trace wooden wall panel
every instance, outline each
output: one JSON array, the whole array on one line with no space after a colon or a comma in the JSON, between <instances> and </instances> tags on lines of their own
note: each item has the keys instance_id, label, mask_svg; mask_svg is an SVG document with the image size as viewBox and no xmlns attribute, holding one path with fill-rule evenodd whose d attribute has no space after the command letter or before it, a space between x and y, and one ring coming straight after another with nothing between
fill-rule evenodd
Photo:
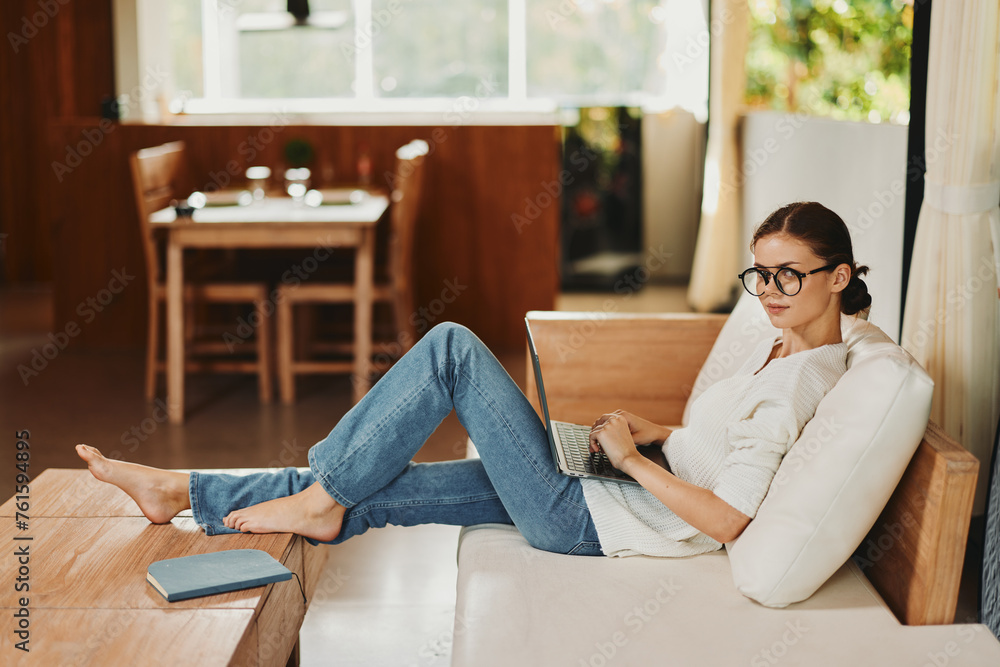
<instances>
[{"instance_id":1,"label":"wooden wall panel","mask_svg":"<svg viewBox=\"0 0 1000 667\"><path fill-rule=\"evenodd\" d=\"M48 205L52 196L51 141L49 126L57 118L99 116L101 97L113 93L113 69L111 0L84 0L60 1L42 4L35 0L11 0L0 3L0 32L4 37L0 57L0 172L0 234L5 234L0 251L3 263L0 280L13 283L47 282L52 279L52 254Z\"/></svg>"},{"instance_id":2,"label":"wooden wall panel","mask_svg":"<svg viewBox=\"0 0 1000 667\"><path fill-rule=\"evenodd\" d=\"M434 306L448 280L467 287L439 316L466 324L491 345L519 349L523 343L522 316L529 309L552 309L558 286L558 202L519 233L511 219L559 173L558 145L553 127L506 127L456 126L443 117L440 127L345 127L288 125L290 118L275 117L275 126L113 126L109 132L98 117L101 99L113 91L112 0L70 0L16 52L5 43L0 62L0 232L6 251L1 280L9 283L54 282L57 331L74 321L82 328L71 344L82 347L141 345L144 339L144 272L100 314L86 303L108 285L113 270L143 270L136 217L126 161L129 151L175 139L189 141L191 188L205 188L218 181L232 159L241 171L254 162L281 168L283 143L296 135L311 140L316 148L317 180L331 175L335 181L353 178L355 158L362 142L371 148L375 182L383 182L397 146L420 136L432 145L417 243L418 306ZM20 32L23 18L39 11L38 0L0 2L0 33ZM66 155L84 153L77 167L53 170L53 162L69 165Z\"/></svg>"}]
</instances>

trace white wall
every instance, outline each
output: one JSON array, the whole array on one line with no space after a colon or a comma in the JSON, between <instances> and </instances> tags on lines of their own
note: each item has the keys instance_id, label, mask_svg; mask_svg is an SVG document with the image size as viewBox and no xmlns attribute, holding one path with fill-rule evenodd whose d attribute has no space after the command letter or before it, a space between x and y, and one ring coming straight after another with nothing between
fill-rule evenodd
<instances>
[{"instance_id":1,"label":"white wall","mask_svg":"<svg viewBox=\"0 0 1000 667\"><path fill-rule=\"evenodd\" d=\"M652 280L687 281L690 276L700 214L701 195L705 141L705 123L697 121L691 112L677 108L661 113L647 113L643 115L642 132L643 214L644 255L662 249L671 256L663 266L651 272Z\"/></svg>"},{"instance_id":2,"label":"white wall","mask_svg":"<svg viewBox=\"0 0 1000 667\"><path fill-rule=\"evenodd\" d=\"M851 230L856 262L870 266L870 273L865 277L873 302L869 319L894 340L899 341L902 269L902 247L906 176L907 126L850 122L773 112L752 112L745 117L743 125L743 219L747 266L753 262L748 246L754 229L772 211L787 203L804 200L818 201L839 214Z\"/></svg>"}]
</instances>

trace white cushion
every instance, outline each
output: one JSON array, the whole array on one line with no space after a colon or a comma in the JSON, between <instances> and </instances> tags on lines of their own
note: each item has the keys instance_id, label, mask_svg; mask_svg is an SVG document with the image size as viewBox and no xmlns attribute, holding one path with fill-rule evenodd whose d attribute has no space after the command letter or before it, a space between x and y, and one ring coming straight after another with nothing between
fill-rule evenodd
<instances>
[{"instance_id":1,"label":"white cushion","mask_svg":"<svg viewBox=\"0 0 1000 667\"><path fill-rule=\"evenodd\" d=\"M629 557L621 559L554 554L532 548L513 527L488 524L463 529L459 544L458 580L451 663L454 667L508 667L512 665L565 665L575 667L610 667L621 665L840 667L847 665L937 665L980 667L1000 665L1000 644L983 625L901 626L854 563L845 563L811 599L783 610L767 609L742 596L732 587L725 550L688 558Z\"/></svg>"},{"instance_id":2,"label":"white cushion","mask_svg":"<svg viewBox=\"0 0 1000 667\"><path fill-rule=\"evenodd\" d=\"M781 607L808 598L848 559L867 534L887 502L921 440L929 418L934 383L917 361L874 325L855 317L842 316L842 335L848 346L847 372L820 403L815 414L786 455L754 520L737 540L727 545L735 584L741 593L767 606ZM742 298L720 335L694 389L699 392L715 380L732 375L761 338L776 334L755 298Z\"/></svg>"},{"instance_id":3,"label":"white cushion","mask_svg":"<svg viewBox=\"0 0 1000 667\"><path fill-rule=\"evenodd\" d=\"M774 337L779 331L771 324L757 298L745 293L739 300L716 339L711 351L701 368L684 410L682 424L687 425L692 404L697 397L709 386L719 380L730 377L750 356L762 339Z\"/></svg>"}]
</instances>

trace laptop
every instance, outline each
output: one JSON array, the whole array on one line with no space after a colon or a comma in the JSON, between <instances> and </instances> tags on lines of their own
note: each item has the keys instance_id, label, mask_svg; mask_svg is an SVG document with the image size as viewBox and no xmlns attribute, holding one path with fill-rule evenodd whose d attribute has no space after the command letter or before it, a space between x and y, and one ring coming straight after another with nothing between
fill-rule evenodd
<instances>
[{"instance_id":1,"label":"laptop","mask_svg":"<svg viewBox=\"0 0 1000 667\"><path fill-rule=\"evenodd\" d=\"M603 451L595 453L589 450L591 427L572 423L551 420L548 409L539 360L527 317L525 321L530 354L535 375L538 392L554 463L560 473L568 476L586 478L598 478L609 481L627 484L639 484L635 479L613 467ZM664 469L669 469L661 447L656 445L637 446L640 453Z\"/></svg>"}]
</instances>

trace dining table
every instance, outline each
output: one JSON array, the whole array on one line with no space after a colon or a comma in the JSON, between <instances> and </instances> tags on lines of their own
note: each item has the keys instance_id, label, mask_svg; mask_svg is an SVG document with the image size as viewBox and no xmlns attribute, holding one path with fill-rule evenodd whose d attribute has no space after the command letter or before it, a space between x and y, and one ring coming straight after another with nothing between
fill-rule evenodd
<instances>
[{"instance_id":1,"label":"dining table","mask_svg":"<svg viewBox=\"0 0 1000 667\"><path fill-rule=\"evenodd\" d=\"M170 423L181 424L184 420L184 386L185 352L183 288L184 284L184 251L190 249L223 249L354 248L356 253L353 283L354 293L354 338L355 342L353 398L356 403L370 388L369 368L372 349L372 319L374 284L375 227L389 206L389 198L381 191L346 188L321 191L322 198L296 198L285 196L270 196L246 202L247 193L217 192L206 198L202 207L194 209L165 208L151 214L149 220L154 229L163 229L167 235L166 256L167 323L166 352L167 405Z\"/></svg>"}]
</instances>

